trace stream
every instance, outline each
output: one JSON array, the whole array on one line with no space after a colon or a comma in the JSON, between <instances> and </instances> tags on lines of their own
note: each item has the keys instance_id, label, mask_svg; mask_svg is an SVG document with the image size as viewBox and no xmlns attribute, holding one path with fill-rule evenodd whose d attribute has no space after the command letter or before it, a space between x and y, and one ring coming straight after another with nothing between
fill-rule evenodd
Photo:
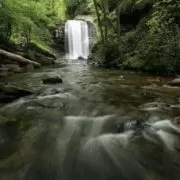
<instances>
[{"instance_id":1,"label":"stream","mask_svg":"<svg viewBox=\"0 0 180 180\"><path fill-rule=\"evenodd\" d=\"M105 69L92 67L84 60L71 60L59 59L57 64L50 67L46 67L31 73L19 74L9 78L8 81L15 85L21 86L33 91L33 95L22 98L10 104L1 106L0 110L0 114L8 122L2 125L0 122L0 179L3 180L171 180L179 180L180 174L179 152L180 148L180 130L178 126L180 114L180 88L166 85L171 78L168 77L152 76L140 73L128 71L121 71L117 69ZM63 79L63 83L51 85L43 84L42 79L49 76L58 76Z\"/></svg>"}]
</instances>

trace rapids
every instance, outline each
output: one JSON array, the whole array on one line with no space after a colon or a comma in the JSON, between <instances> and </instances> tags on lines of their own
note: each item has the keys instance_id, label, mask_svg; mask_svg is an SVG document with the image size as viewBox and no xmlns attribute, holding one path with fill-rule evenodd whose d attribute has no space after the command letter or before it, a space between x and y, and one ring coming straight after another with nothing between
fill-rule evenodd
<instances>
[{"instance_id":1,"label":"rapids","mask_svg":"<svg viewBox=\"0 0 180 180\"><path fill-rule=\"evenodd\" d=\"M0 179L5 180L115 180L179 180L180 174L180 164L179 145L180 130L178 125L173 122L180 114L180 93L179 88L171 88L165 84L170 78L156 77L130 72L122 72L119 70L107 70L99 68L94 68L88 65L86 61L70 60L60 59L58 64L54 67L49 68L45 68L40 71L24 74L17 74L7 80L13 84L23 86L35 92L33 95L20 99L10 104L0 106L0 117L6 118L5 122L0 122ZM60 76L63 80L63 84L48 85L43 84L41 80L47 76Z\"/></svg>"}]
</instances>

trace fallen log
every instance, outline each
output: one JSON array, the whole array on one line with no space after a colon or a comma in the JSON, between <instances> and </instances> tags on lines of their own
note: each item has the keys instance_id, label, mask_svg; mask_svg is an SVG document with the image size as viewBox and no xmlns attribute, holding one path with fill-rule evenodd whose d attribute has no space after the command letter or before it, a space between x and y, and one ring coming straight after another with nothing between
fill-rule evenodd
<instances>
[{"instance_id":1,"label":"fallen log","mask_svg":"<svg viewBox=\"0 0 180 180\"><path fill-rule=\"evenodd\" d=\"M0 49L0 55L1 55L11 60L13 60L22 64L33 64L35 68L36 66L38 69L41 65L41 64L35 61L33 61L29 59L23 57L19 55L12 53L9 52L4 50Z\"/></svg>"}]
</instances>

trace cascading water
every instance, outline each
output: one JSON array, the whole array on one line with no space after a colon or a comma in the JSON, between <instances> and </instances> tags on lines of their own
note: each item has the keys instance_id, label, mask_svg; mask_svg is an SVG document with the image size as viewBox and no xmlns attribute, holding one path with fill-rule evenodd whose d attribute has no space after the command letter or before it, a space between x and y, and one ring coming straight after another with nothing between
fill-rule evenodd
<instances>
[{"instance_id":1,"label":"cascading water","mask_svg":"<svg viewBox=\"0 0 180 180\"><path fill-rule=\"evenodd\" d=\"M66 23L65 27L65 31L66 47L67 50L66 51L67 54L66 55L68 59L77 59L80 57L86 59L88 58L89 54L89 41L88 30L88 26L87 22L79 20L68 20Z\"/></svg>"}]
</instances>

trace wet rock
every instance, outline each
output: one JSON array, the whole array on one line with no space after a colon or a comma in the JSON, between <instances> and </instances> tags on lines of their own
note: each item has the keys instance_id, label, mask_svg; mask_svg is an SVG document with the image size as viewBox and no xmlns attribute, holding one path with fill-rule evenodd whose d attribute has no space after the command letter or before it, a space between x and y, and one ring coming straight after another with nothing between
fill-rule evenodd
<instances>
[{"instance_id":1,"label":"wet rock","mask_svg":"<svg viewBox=\"0 0 180 180\"><path fill-rule=\"evenodd\" d=\"M13 75L15 73L20 73L25 72L24 68L19 66L18 64L2 64L0 68L0 77L5 77L11 75Z\"/></svg>"},{"instance_id":2,"label":"wet rock","mask_svg":"<svg viewBox=\"0 0 180 180\"><path fill-rule=\"evenodd\" d=\"M79 55L78 60L84 60L84 59L81 55L80 57Z\"/></svg>"},{"instance_id":3,"label":"wet rock","mask_svg":"<svg viewBox=\"0 0 180 180\"><path fill-rule=\"evenodd\" d=\"M34 93L30 91L22 88L21 87L17 87L13 85L7 84L6 85L2 85L0 88L0 103L9 103L13 101L22 97L27 96L32 94Z\"/></svg>"},{"instance_id":4,"label":"wet rock","mask_svg":"<svg viewBox=\"0 0 180 180\"><path fill-rule=\"evenodd\" d=\"M14 152L17 147L17 142L13 139L16 139L18 135L19 131L18 133L19 122L14 120L15 119L9 119L0 115L0 148L0 159L5 158L7 156L8 156Z\"/></svg>"},{"instance_id":5,"label":"wet rock","mask_svg":"<svg viewBox=\"0 0 180 180\"><path fill-rule=\"evenodd\" d=\"M180 86L180 78L176 78L171 81L167 83L170 85L173 86Z\"/></svg>"},{"instance_id":6,"label":"wet rock","mask_svg":"<svg viewBox=\"0 0 180 180\"><path fill-rule=\"evenodd\" d=\"M119 78L119 80L124 80L124 76L122 75L120 75Z\"/></svg>"},{"instance_id":7,"label":"wet rock","mask_svg":"<svg viewBox=\"0 0 180 180\"><path fill-rule=\"evenodd\" d=\"M32 64L28 64L25 68L26 73L27 72L32 71L34 70L34 66Z\"/></svg>"},{"instance_id":8,"label":"wet rock","mask_svg":"<svg viewBox=\"0 0 180 180\"><path fill-rule=\"evenodd\" d=\"M8 122L10 120L8 118L4 117L1 115L0 116L0 126L1 126Z\"/></svg>"},{"instance_id":9,"label":"wet rock","mask_svg":"<svg viewBox=\"0 0 180 180\"><path fill-rule=\"evenodd\" d=\"M22 68L17 64L6 64L2 66L5 68L3 69L7 69L9 71L16 73L20 73L24 71L23 68Z\"/></svg>"},{"instance_id":10,"label":"wet rock","mask_svg":"<svg viewBox=\"0 0 180 180\"><path fill-rule=\"evenodd\" d=\"M62 83L63 82L61 78L59 77L48 77L44 79L43 78L43 83L46 84L55 84Z\"/></svg>"},{"instance_id":11,"label":"wet rock","mask_svg":"<svg viewBox=\"0 0 180 180\"><path fill-rule=\"evenodd\" d=\"M54 64L56 59L56 56L52 53L47 50L44 49L38 46L34 43L29 43L27 44L26 44L24 49L26 53L27 54L23 56L25 56L32 60L37 62L43 65L45 65Z\"/></svg>"},{"instance_id":12,"label":"wet rock","mask_svg":"<svg viewBox=\"0 0 180 180\"><path fill-rule=\"evenodd\" d=\"M174 123L179 125L180 123L180 116L176 117L175 117L173 121Z\"/></svg>"},{"instance_id":13,"label":"wet rock","mask_svg":"<svg viewBox=\"0 0 180 180\"><path fill-rule=\"evenodd\" d=\"M43 65L47 65L54 64L55 63L55 59L51 57L48 57L40 53L30 50L28 52L28 57L33 60L37 62L38 62Z\"/></svg>"},{"instance_id":14,"label":"wet rock","mask_svg":"<svg viewBox=\"0 0 180 180\"><path fill-rule=\"evenodd\" d=\"M180 104L175 104L177 105L171 105L173 115L178 116L180 116Z\"/></svg>"},{"instance_id":15,"label":"wet rock","mask_svg":"<svg viewBox=\"0 0 180 180\"><path fill-rule=\"evenodd\" d=\"M0 69L0 78L3 78L9 75L8 70L9 69L1 68Z\"/></svg>"},{"instance_id":16,"label":"wet rock","mask_svg":"<svg viewBox=\"0 0 180 180\"><path fill-rule=\"evenodd\" d=\"M27 43L24 48L24 49L26 52L30 50L31 51L36 52L45 56L56 59L56 56L52 53L47 50L40 47L36 44L31 42L32 43Z\"/></svg>"},{"instance_id":17,"label":"wet rock","mask_svg":"<svg viewBox=\"0 0 180 180\"><path fill-rule=\"evenodd\" d=\"M140 111L148 112L163 111L171 111L171 108L168 104L164 103L157 102L153 102L151 103L147 103L140 106Z\"/></svg>"},{"instance_id":18,"label":"wet rock","mask_svg":"<svg viewBox=\"0 0 180 180\"><path fill-rule=\"evenodd\" d=\"M156 77L158 78L148 78L147 80L147 84L154 86L160 86L161 85L161 81L160 78Z\"/></svg>"}]
</instances>

